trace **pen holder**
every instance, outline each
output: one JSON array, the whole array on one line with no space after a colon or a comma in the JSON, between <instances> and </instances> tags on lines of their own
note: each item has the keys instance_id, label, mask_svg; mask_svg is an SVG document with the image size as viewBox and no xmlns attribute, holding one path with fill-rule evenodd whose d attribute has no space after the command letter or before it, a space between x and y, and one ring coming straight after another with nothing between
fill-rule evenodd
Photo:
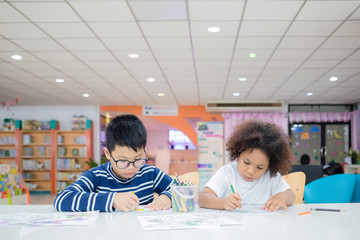
<instances>
[{"instance_id":1,"label":"pen holder","mask_svg":"<svg viewBox=\"0 0 360 240\"><path fill-rule=\"evenodd\" d=\"M196 185L184 186L177 186L173 185L172 187L171 185L172 201L172 205L173 211L178 212L190 212L195 210L195 198L197 193L196 192Z\"/></svg>"}]
</instances>

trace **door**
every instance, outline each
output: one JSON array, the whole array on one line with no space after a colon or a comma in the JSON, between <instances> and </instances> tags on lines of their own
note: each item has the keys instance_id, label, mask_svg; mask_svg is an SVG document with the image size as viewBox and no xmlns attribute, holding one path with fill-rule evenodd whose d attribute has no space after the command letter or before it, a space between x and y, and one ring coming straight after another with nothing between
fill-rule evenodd
<instances>
[{"instance_id":1,"label":"door","mask_svg":"<svg viewBox=\"0 0 360 240\"><path fill-rule=\"evenodd\" d=\"M303 154L306 154L310 156L310 164L315 165L325 165L332 161L338 162L340 164L344 162L345 154L349 149L350 139L349 132L350 134L350 128L349 123L319 123L295 124L297 123L290 125L291 144L294 155L294 158L292 164L300 164L300 159Z\"/></svg>"}]
</instances>

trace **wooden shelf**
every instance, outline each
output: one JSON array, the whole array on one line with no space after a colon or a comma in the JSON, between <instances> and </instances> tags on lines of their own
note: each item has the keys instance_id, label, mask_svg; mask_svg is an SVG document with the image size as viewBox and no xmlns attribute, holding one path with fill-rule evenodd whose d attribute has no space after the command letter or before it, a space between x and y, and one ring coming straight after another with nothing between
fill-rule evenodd
<instances>
[{"instance_id":1,"label":"wooden shelf","mask_svg":"<svg viewBox=\"0 0 360 240\"><path fill-rule=\"evenodd\" d=\"M46 170L48 169L44 169L34 170L35 169L30 170L26 169L22 169L22 172L47 172L51 171L50 169Z\"/></svg>"},{"instance_id":2,"label":"wooden shelf","mask_svg":"<svg viewBox=\"0 0 360 240\"><path fill-rule=\"evenodd\" d=\"M32 160L37 159L41 160L45 159L49 159L52 157L48 156L22 156L22 158L31 159Z\"/></svg>"},{"instance_id":3,"label":"wooden shelf","mask_svg":"<svg viewBox=\"0 0 360 240\"><path fill-rule=\"evenodd\" d=\"M87 145L85 144L76 144L78 143L70 144L66 144L62 143L60 144L56 144L61 147L62 146L71 146L84 147Z\"/></svg>"},{"instance_id":4,"label":"wooden shelf","mask_svg":"<svg viewBox=\"0 0 360 240\"><path fill-rule=\"evenodd\" d=\"M24 179L25 182L51 182L51 180L47 179Z\"/></svg>"},{"instance_id":5,"label":"wooden shelf","mask_svg":"<svg viewBox=\"0 0 360 240\"><path fill-rule=\"evenodd\" d=\"M87 170L88 169L60 169L62 170L59 169L56 171L61 172L83 172Z\"/></svg>"},{"instance_id":6,"label":"wooden shelf","mask_svg":"<svg viewBox=\"0 0 360 240\"><path fill-rule=\"evenodd\" d=\"M27 147L38 146L50 146L50 143L30 143L28 144L23 144L23 147Z\"/></svg>"},{"instance_id":7,"label":"wooden shelf","mask_svg":"<svg viewBox=\"0 0 360 240\"><path fill-rule=\"evenodd\" d=\"M76 178L75 180L73 179L57 179L57 181L62 182L70 182L71 183L76 181Z\"/></svg>"}]
</instances>

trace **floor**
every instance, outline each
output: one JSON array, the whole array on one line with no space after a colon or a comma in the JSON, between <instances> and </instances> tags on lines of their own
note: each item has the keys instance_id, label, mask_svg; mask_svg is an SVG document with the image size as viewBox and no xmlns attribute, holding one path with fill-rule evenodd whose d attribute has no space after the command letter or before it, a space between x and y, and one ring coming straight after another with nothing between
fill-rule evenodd
<instances>
[{"instance_id":1,"label":"floor","mask_svg":"<svg viewBox=\"0 0 360 240\"><path fill-rule=\"evenodd\" d=\"M54 194L47 194L41 193L37 193L35 194L30 194L30 204L33 205L52 205L56 195Z\"/></svg>"}]
</instances>

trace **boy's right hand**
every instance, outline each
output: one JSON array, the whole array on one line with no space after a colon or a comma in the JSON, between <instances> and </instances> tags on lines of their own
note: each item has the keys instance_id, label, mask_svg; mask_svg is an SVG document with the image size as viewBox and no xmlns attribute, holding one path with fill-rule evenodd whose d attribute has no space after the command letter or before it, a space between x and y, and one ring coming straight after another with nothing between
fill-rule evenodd
<instances>
[{"instance_id":1,"label":"boy's right hand","mask_svg":"<svg viewBox=\"0 0 360 240\"><path fill-rule=\"evenodd\" d=\"M239 208L241 207L241 203L242 199L240 197L238 193L231 193L230 195L225 198L224 207L225 210L234 210L239 207Z\"/></svg>"},{"instance_id":2,"label":"boy's right hand","mask_svg":"<svg viewBox=\"0 0 360 240\"><path fill-rule=\"evenodd\" d=\"M139 200L137 196L133 193L129 192L125 193L116 193L114 199L113 204L113 208L123 210L121 211L128 212L133 208L137 209L139 205Z\"/></svg>"}]
</instances>

